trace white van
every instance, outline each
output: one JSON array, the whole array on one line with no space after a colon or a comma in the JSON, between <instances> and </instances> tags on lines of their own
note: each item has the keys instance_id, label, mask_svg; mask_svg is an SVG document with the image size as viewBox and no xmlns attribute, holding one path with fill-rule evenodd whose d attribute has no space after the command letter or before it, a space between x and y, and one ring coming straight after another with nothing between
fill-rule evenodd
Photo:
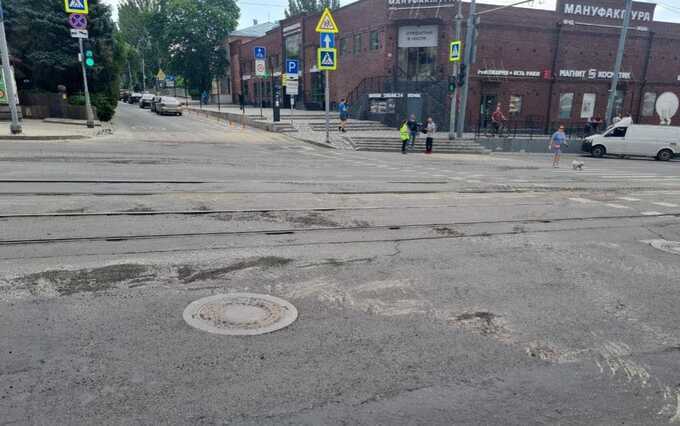
<instances>
[{"instance_id":1,"label":"white van","mask_svg":"<svg viewBox=\"0 0 680 426\"><path fill-rule=\"evenodd\" d=\"M654 157L659 160L667 161L680 154L680 127L633 124L632 119L628 117L621 120L613 125L600 135L594 135L586 137L582 147L583 151L589 152L596 157L602 157L607 154L616 155Z\"/></svg>"}]
</instances>

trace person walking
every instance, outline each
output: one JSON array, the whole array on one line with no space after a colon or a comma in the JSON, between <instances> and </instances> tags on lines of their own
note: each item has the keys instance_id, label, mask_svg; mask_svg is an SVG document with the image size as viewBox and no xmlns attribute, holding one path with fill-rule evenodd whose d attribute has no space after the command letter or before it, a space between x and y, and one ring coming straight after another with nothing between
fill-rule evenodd
<instances>
[{"instance_id":1,"label":"person walking","mask_svg":"<svg viewBox=\"0 0 680 426\"><path fill-rule=\"evenodd\" d=\"M409 131L409 149L413 149L416 139L416 138L418 131L418 127L419 127L414 114L411 114L407 123Z\"/></svg>"},{"instance_id":2,"label":"person walking","mask_svg":"<svg viewBox=\"0 0 680 426\"><path fill-rule=\"evenodd\" d=\"M338 129L341 132L346 132L346 123L349 117L349 107L344 98L342 98L338 106L339 115L340 121L340 125Z\"/></svg>"},{"instance_id":3,"label":"person walking","mask_svg":"<svg viewBox=\"0 0 680 426\"><path fill-rule=\"evenodd\" d=\"M436 125L432 118L433 117L428 117L425 129L426 139L426 147L425 154L432 154L432 148L434 135L436 131Z\"/></svg>"},{"instance_id":4,"label":"person walking","mask_svg":"<svg viewBox=\"0 0 680 426\"><path fill-rule=\"evenodd\" d=\"M493 131L496 135L500 135L502 131L504 123L506 120L506 118L502 112L501 107L501 103L498 103L496 109L492 114L492 121Z\"/></svg>"},{"instance_id":5,"label":"person walking","mask_svg":"<svg viewBox=\"0 0 680 426\"><path fill-rule=\"evenodd\" d=\"M553 167L558 169L559 165L561 152L561 146L568 146L566 141L565 128L561 123L558 130L552 135L550 139L549 146L553 154Z\"/></svg>"},{"instance_id":6,"label":"person walking","mask_svg":"<svg viewBox=\"0 0 680 426\"><path fill-rule=\"evenodd\" d=\"M409 143L410 137L410 131L407 120L403 120L399 128L401 143L402 141L402 146L401 150L402 154L406 154L407 144Z\"/></svg>"}]
</instances>

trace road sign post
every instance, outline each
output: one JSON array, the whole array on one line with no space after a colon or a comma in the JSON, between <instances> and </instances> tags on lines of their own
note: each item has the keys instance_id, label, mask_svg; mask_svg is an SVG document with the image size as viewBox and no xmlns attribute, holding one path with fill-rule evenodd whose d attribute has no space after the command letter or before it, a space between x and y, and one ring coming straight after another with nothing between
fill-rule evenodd
<instances>
[{"instance_id":1,"label":"road sign post","mask_svg":"<svg viewBox=\"0 0 680 426\"><path fill-rule=\"evenodd\" d=\"M337 52L335 48L335 34L339 32L339 28L335 22L329 9L325 8L318 22L315 30L320 34L320 47L317 51L317 68L324 71L325 77L324 91L325 105L326 143L330 143L330 91L329 70L336 70L337 66Z\"/></svg>"}]
</instances>

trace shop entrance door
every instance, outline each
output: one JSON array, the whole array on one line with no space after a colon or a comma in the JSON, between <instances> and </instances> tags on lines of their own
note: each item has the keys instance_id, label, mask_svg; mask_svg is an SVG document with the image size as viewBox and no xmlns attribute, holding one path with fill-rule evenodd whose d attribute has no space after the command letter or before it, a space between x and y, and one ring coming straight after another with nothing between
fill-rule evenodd
<instances>
[{"instance_id":1,"label":"shop entrance door","mask_svg":"<svg viewBox=\"0 0 680 426\"><path fill-rule=\"evenodd\" d=\"M481 99L480 110L480 125L482 129L486 128L490 125L492 112L494 112L497 104L497 95L493 94L494 95L482 95Z\"/></svg>"},{"instance_id":2,"label":"shop entrance door","mask_svg":"<svg viewBox=\"0 0 680 426\"><path fill-rule=\"evenodd\" d=\"M426 120L422 117L422 111L423 103L421 97L415 97L409 96L406 103L407 105L407 118L411 116L411 115L415 115L417 122L422 122Z\"/></svg>"}]
</instances>

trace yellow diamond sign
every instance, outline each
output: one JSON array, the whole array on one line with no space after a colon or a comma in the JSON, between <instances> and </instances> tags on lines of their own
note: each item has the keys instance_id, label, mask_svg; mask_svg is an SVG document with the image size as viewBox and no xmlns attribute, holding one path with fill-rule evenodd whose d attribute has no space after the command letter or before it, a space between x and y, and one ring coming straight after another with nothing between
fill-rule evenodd
<instances>
[{"instance_id":1,"label":"yellow diamond sign","mask_svg":"<svg viewBox=\"0 0 680 426\"><path fill-rule=\"evenodd\" d=\"M325 8L316 27L316 32L325 33L323 32L330 33L338 33L339 29L334 20L329 9Z\"/></svg>"},{"instance_id":2,"label":"yellow diamond sign","mask_svg":"<svg viewBox=\"0 0 680 426\"><path fill-rule=\"evenodd\" d=\"M157 78L157 80L161 81L165 80L166 76L162 69L159 69L159 70L156 76Z\"/></svg>"}]
</instances>

